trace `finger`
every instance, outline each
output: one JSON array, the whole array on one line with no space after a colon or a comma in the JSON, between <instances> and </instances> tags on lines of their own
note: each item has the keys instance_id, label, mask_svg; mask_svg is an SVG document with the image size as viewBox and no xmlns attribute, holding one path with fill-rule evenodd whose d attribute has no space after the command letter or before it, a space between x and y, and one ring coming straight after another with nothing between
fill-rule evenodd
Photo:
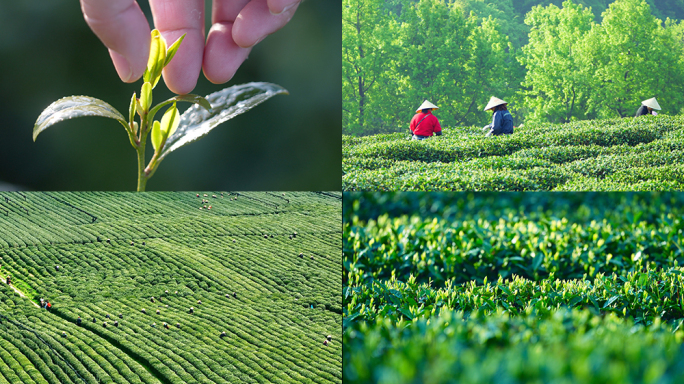
<instances>
[{"instance_id":1,"label":"finger","mask_svg":"<svg viewBox=\"0 0 684 384\"><path fill-rule=\"evenodd\" d=\"M203 66L204 75L210 81L216 84L225 83L231 79L241 64L245 61L252 48L240 48L234 41L232 37L232 22L220 22L212 25L208 37L204 53Z\"/></svg>"},{"instance_id":2,"label":"finger","mask_svg":"<svg viewBox=\"0 0 684 384\"><path fill-rule=\"evenodd\" d=\"M288 23L294 14L297 8L299 3L294 4L289 8L279 14L274 15L270 10L266 0L252 0L245 6L237 17L233 26L232 34L235 42L240 46L245 48L251 47L262 40L268 35L278 30Z\"/></svg>"},{"instance_id":3,"label":"finger","mask_svg":"<svg viewBox=\"0 0 684 384\"><path fill-rule=\"evenodd\" d=\"M209 32L204 53L203 66L203 70L206 78L210 81L217 84L226 82L230 80L252 49L239 47L234 41L232 35L232 30L234 21L249 0L215 0L212 5L212 26Z\"/></svg>"},{"instance_id":4,"label":"finger","mask_svg":"<svg viewBox=\"0 0 684 384\"><path fill-rule=\"evenodd\" d=\"M93 31L108 49L116 70L122 81L127 82L132 82L140 78L145 70L149 53L150 35L149 25L143 13L135 0L81 0L81 8L86 22Z\"/></svg>"},{"instance_id":5,"label":"finger","mask_svg":"<svg viewBox=\"0 0 684 384\"><path fill-rule=\"evenodd\" d=\"M166 85L173 92L179 94L186 94L192 91L196 85L202 65L202 60L204 48L204 0L186 0L182 1L172 0L149 0L155 25L165 39L169 46L185 33L186 35L175 56L164 70L163 74Z\"/></svg>"},{"instance_id":6,"label":"finger","mask_svg":"<svg viewBox=\"0 0 684 384\"><path fill-rule=\"evenodd\" d=\"M278 15L286 11L287 11L293 7L298 5L302 0L267 0L268 7L271 13L275 15Z\"/></svg>"}]
</instances>

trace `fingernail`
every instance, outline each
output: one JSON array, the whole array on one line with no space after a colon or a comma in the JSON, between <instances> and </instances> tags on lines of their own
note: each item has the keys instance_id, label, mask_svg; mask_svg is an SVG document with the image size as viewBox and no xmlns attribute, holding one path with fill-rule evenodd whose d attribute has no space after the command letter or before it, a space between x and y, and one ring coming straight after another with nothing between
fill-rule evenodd
<instances>
[{"instance_id":1,"label":"fingernail","mask_svg":"<svg viewBox=\"0 0 684 384\"><path fill-rule=\"evenodd\" d=\"M299 4L299 0L298 0L284 7L280 12L276 13L269 9L270 13L275 16L279 15L291 9L297 5Z\"/></svg>"},{"instance_id":2,"label":"fingernail","mask_svg":"<svg viewBox=\"0 0 684 384\"><path fill-rule=\"evenodd\" d=\"M113 63L118 74L123 82L131 82L133 74L132 71L132 67L129 61L123 56L112 50L110 50L110 55L112 59Z\"/></svg>"}]
</instances>

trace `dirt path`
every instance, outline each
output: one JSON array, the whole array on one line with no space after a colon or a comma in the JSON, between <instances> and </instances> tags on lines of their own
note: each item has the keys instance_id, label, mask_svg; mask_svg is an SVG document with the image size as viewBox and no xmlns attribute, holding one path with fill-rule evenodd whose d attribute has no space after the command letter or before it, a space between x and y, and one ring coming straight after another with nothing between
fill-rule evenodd
<instances>
[{"instance_id":1,"label":"dirt path","mask_svg":"<svg viewBox=\"0 0 684 384\"><path fill-rule=\"evenodd\" d=\"M13 285L11 284L8 285L23 298L27 298L20 290ZM36 303L31 300L29 300L32 304L38 308L40 308L40 306ZM2 279L2 283L5 284L6 284L6 276L3 276Z\"/></svg>"}]
</instances>

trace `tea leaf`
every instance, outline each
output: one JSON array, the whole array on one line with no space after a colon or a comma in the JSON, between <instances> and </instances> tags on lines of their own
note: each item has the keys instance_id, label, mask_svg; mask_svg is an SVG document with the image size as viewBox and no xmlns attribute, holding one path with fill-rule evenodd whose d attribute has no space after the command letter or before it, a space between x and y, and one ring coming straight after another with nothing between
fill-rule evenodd
<instances>
[{"instance_id":1,"label":"tea leaf","mask_svg":"<svg viewBox=\"0 0 684 384\"><path fill-rule=\"evenodd\" d=\"M152 84L149 82L145 82L142 87L141 90L141 96L140 100L141 106L143 111L148 111L151 105L152 101Z\"/></svg>"},{"instance_id":2,"label":"tea leaf","mask_svg":"<svg viewBox=\"0 0 684 384\"><path fill-rule=\"evenodd\" d=\"M135 116L136 106L137 97L135 91L132 96L131 102L129 108L129 122L133 122Z\"/></svg>"},{"instance_id":3,"label":"tea leaf","mask_svg":"<svg viewBox=\"0 0 684 384\"><path fill-rule=\"evenodd\" d=\"M168 65L175 55L180 45L184 38L185 38L186 34L184 34L180 37L167 49L165 61L163 65L164 67Z\"/></svg>"},{"instance_id":4,"label":"tea leaf","mask_svg":"<svg viewBox=\"0 0 684 384\"><path fill-rule=\"evenodd\" d=\"M55 101L42 112L35 123L33 131L33 140L35 141L38 135L47 128L59 122L70 119L87 116L100 116L114 119L118 121L128 130L128 125L123 115L109 104L99 99L86 96L70 96Z\"/></svg>"},{"instance_id":5,"label":"tea leaf","mask_svg":"<svg viewBox=\"0 0 684 384\"><path fill-rule=\"evenodd\" d=\"M542 253L538 253L533 259L532 268L534 271L538 270L541 265L544 258L544 256Z\"/></svg>"},{"instance_id":6,"label":"tea leaf","mask_svg":"<svg viewBox=\"0 0 684 384\"><path fill-rule=\"evenodd\" d=\"M165 106L174 102L178 101L182 101L194 103L199 105L206 109L207 111L211 111L211 104L203 97L198 95L192 94L188 94L184 95L178 95L167 100L153 107L150 111L148 115L149 123L150 123L158 111Z\"/></svg>"},{"instance_id":7,"label":"tea leaf","mask_svg":"<svg viewBox=\"0 0 684 384\"><path fill-rule=\"evenodd\" d=\"M178 110L175 103L170 107L169 107L163 116L161 122L161 130L166 138L167 137L175 132L180 122Z\"/></svg>"},{"instance_id":8,"label":"tea leaf","mask_svg":"<svg viewBox=\"0 0 684 384\"><path fill-rule=\"evenodd\" d=\"M151 133L151 139L153 147L155 151L156 152L161 145L162 141L162 138L161 125L159 121L154 121Z\"/></svg>"},{"instance_id":9,"label":"tea leaf","mask_svg":"<svg viewBox=\"0 0 684 384\"><path fill-rule=\"evenodd\" d=\"M161 75L162 69L163 69L166 57L166 42L158 30L155 29L151 31L151 36L150 53L148 59L148 63L143 77L145 82L150 82L152 87L154 89Z\"/></svg>"},{"instance_id":10,"label":"tea leaf","mask_svg":"<svg viewBox=\"0 0 684 384\"><path fill-rule=\"evenodd\" d=\"M259 104L278 94L288 94L287 90L275 84L260 82L254 82L241 85L233 86L211 94L206 97L207 101L211 104L211 111L205 110L196 105L192 106L181 115L179 127L175 133L169 137L158 159L163 159L167 154L187 144L197 140L204 136L220 124L236 116L249 110Z\"/></svg>"}]
</instances>

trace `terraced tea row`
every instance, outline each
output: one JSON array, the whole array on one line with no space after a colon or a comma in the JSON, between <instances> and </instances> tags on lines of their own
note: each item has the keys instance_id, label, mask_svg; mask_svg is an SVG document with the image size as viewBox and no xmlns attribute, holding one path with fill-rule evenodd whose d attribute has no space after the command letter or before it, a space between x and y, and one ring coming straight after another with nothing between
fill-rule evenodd
<instances>
[{"instance_id":1,"label":"terraced tea row","mask_svg":"<svg viewBox=\"0 0 684 384\"><path fill-rule=\"evenodd\" d=\"M291 210L292 205L287 201L297 202L296 193L273 197L269 194L256 195L245 193L225 193L223 198L218 191L217 198L205 197L201 194L186 193L183 200L173 194L160 192L143 201L130 194L114 194L112 198L99 207L96 193L91 197L83 194L64 192L31 194L29 200L24 200L25 193L12 194L0 193L0 227L6 228L0 241L0 247L64 243L104 242L108 239L128 241L150 237L162 237L172 234L178 237L204 235L208 236L260 234L266 228L279 235L287 237L295 231L294 227L301 227L301 231L307 231L310 226L307 222L290 221L278 214ZM200 201L213 198L211 210L199 210L204 204ZM262 214L264 223L250 223L250 217ZM315 194L307 199L314 203L327 197ZM309 214L306 207L294 216Z\"/></svg>"},{"instance_id":2,"label":"terraced tea row","mask_svg":"<svg viewBox=\"0 0 684 384\"><path fill-rule=\"evenodd\" d=\"M166 383L299 382L320 383L341 382L341 299L339 271L341 194L288 193L284 194L248 193L237 195L214 193L189 193L115 194L110 201L108 194L72 193L51 193L56 199L41 193L25 193L25 205L38 207L48 202L57 206L74 205L98 219L79 221L80 210L45 230L40 215L30 213L14 223L17 232L23 226L36 229L16 236L0 248L2 277L11 273L13 284L36 302L43 297L53 304L50 312L23 304L21 312L11 305L6 317L48 336L84 372L85 382L157 382ZM41 365L39 382L80 382L63 379L54 354L29 358L31 366ZM132 213L125 216L117 208L117 200L127 200ZM213 209L198 210L205 200ZM24 199L16 194L9 194L11 200ZM147 205L146 195L154 197Z\"/></svg>"},{"instance_id":3,"label":"terraced tea row","mask_svg":"<svg viewBox=\"0 0 684 384\"><path fill-rule=\"evenodd\" d=\"M401 134L380 135L361 138L343 137L343 189L348 191L481 190L533 191L546 190L594 191L601 190L663 190L682 189L684 185L684 143L683 116L660 117L584 121L558 125L528 126L509 136L485 138L475 128L455 128L441 136L422 141L411 141Z\"/></svg>"}]
</instances>

